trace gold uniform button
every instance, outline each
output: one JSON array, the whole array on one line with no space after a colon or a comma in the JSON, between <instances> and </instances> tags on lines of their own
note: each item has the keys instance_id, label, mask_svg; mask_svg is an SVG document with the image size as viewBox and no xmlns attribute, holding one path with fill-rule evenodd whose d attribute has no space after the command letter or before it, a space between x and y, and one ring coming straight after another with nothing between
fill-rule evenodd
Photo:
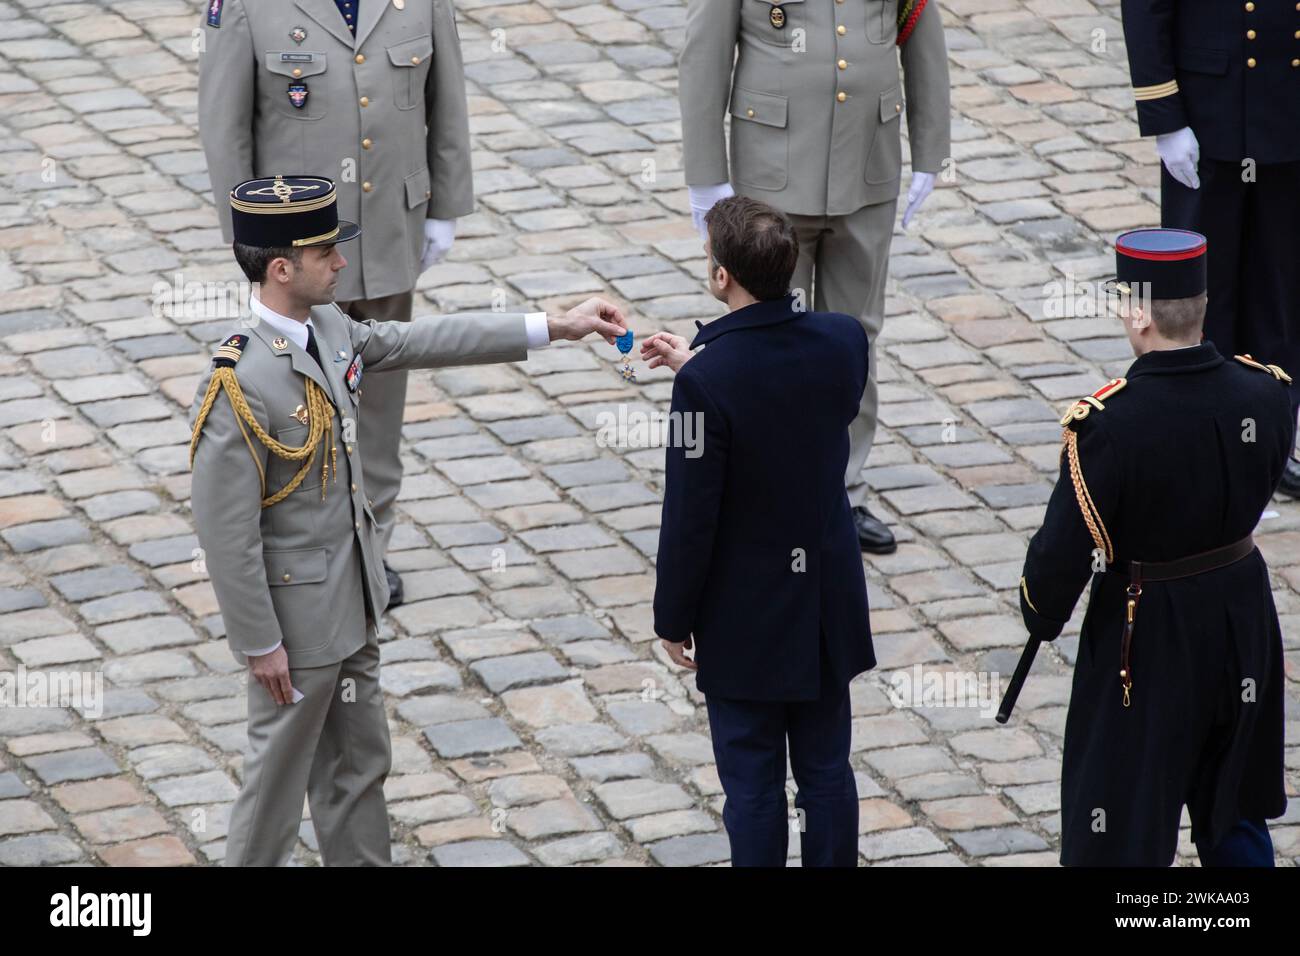
<instances>
[{"instance_id":1,"label":"gold uniform button","mask_svg":"<svg viewBox=\"0 0 1300 956\"><path fill-rule=\"evenodd\" d=\"M421 62L421 58L418 56L414 56L410 59L413 65L417 65Z\"/></svg>"},{"instance_id":2,"label":"gold uniform button","mask_svg":"<svg viewBox=\"0 0 1300 956\"><path fill-rule=\"evenodd\" d=\"M368 107L370 102L368 97L362 96L359 101L361 107Z\"/></svg>"},{"instance_id":3,"label":"gold uniform button","mask_svg":"<svg viewBox=\"0 0 1300 956\"><path fill-rule=\"evenodd\" d=\"M373 144L371 138L364 138L362 141L363 148L367 150L371 148Z\"/></svg>"},{"instance_id":4,"label":"gold uniform button","mask_svg":"<svg viewBox=\"0 0 1300 956\"><path fill-rule=\"evenodd\" d=\"M747 117L752 118L755 116L755 111L751 108L746 110Z\"/></svg>"},{"instance_id":5,"label":"gold uniform button","mask_svg":"<svg viewBox=\"0 0 1300 956\"><path fill-rule=\"evenodd\" d=\"M836 28L837 35L842 36L846 35L847 31L845 26L841 25Z\"/></svg>"},{"instance_id":6,"label":"gold uniform button","mask_svg":"<svg viewBox=\"0 0 1300 956\"><path fill-rule=\"evenodd\" d=\"M355 530L359 531L360 527L360 522L354 522L354 530Z\"/></svg>"},{"instance_id":7,"label":"gold uniform button","mask_svg":"<svg viewBox=\"0 0 1300 956\"><path fill-rule=\"evenodd\" d=\"M355 62L358 64L363 64L365 61L365 55L358 53L355 57Z\"/></svg>"},{"instance_id":8,"label":"gold uniform button","mask_svg":"<svg viewBox=\"0 0 1300 956\"><path fill-rule=\"evenodd\" d=\"M895 109L896 113L901 113L902 105L903 104L896 103L895 105Z\"/></svg>"},{"instance_id":9,"label":"gold uniform button","mask_svg":"<svg viewBox=\"0 0 1300 956\"><path fill-rule=\"evenodd\" d=\"M350 455L352 454L353 448L351 445L347 445L346 448L346 453Z\"/></svg>"},{"instance_id":10,"label":"gold uniform button","mask_svg":"<svg viewBox=\"0 0 1300 956\"><path fill-rule=\"evenodd\" d=\"M1294 35L1294 38L1300 40L1300 31L1296 31Z\"/></svg>"},{"instance_id":11,"label":"gold uniform button","mask_svg":"<svg viewBox=\"0 0 1300 956\"><path fill-rule=\"evenodd\" d=\"M1253 12L1255 8L1255 4L1252 2L1246 2L1244 6L1247 12Z\"/></svg>"},{"instance_id":12,"label":"gold uniform button","mask_svg":"<svg viewBox=\"0 0 1300 956\"><path fill-rule=\"evenodd\" d=\"M1300 59L1294 59L1290 62L1293 68L1300 67Z\"/></svg>"},{"instance_id":13,"label":"gold uniform button","mask_svg":"<svg viewBox=\"0 0 1300 956\"><path fill-rule=\"evenodd\" d=\"M1256 59L1252 57L1247 59L1247 64L1248 68L1255 68L1257 64Z\"/></svg>"},{"instance_id":14,"label":"gold uniform button","mask_svg":"<svg viewBox=\"0 0 1300 956\"><path fill-rule=\"evenodd\" d=\"M847 99L847 94L843 92L839 92L836 97L838 102L845 102Z\"/></svg>"},{"instance_id":15,"label":"gold uniform button","mask_svg":"<svg viewBox=\"0 0 1300 956\"><path fill-rule=\"evenodd\" d=\"M363 192L368 192L372 191L372 183L368 181L362 183Z\"/></svg>"},{"instance_id":16,"label":"gold uniform button","mask_svg":"<svg viewBox=\"0 0 1300 956\"><path fill-rule=\"evenodd\" d=\"M302 76L302 70L299 68L294 68L292 71L292 75L296 78Z\"/></svg>"},{"instance_id":17,"label":"gold uniform button","mask_svg":"<svg viewBox=\"0 0 1300 956\"><path fill-rule=\"evenodd\" d=\"M351 486L351 492L355 494L358 490L357 486L354 482Z\"/></svg>"},{"instance_id":18,"label":"gold uniform button","mask_svg":"<svg viewBox=\"0 0 1300 956\"><path fill-rule=\"evenodd\" d=\"M427 199L431 198L431 190L426 190L426 194L425 198Z\"/></svg>"},{"instance_id":19,"label":"gold uniform button","mask_svg":"<svg viewBox=\"0 0 1300 956\"><path fill-rule=\"evenodd\" d=\"M839 59L837 62L837 65L840 70L845 70L847 67L847 61L843 59Z\"/></svg>"},{"instance_id":20,"label":"gold uniform button","mask_svg":"<svg viewBox=\"0 0 1300 956\"><path fill-rule=\"evenodd\" d=\"M1256 32L1252 29L1247 31L1246 36L1248 40L1254 40L1256 37Z\"/></svg>"},{"instance_id":21,"label":"gold uniform button","mask_svg":"<svg viewBox=\"0 0 1300 956\"><path fill-rule=\"evenodd\" d=\"M288 572L284 572L282 576L282 581L286 583L291 582L291 576Z\"/></svg>"}]
</instances>

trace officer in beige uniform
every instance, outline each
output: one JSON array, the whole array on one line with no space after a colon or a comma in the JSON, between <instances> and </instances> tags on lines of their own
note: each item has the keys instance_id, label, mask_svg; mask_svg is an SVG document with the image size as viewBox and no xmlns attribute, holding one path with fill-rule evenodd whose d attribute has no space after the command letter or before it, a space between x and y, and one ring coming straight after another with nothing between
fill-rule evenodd
<instances>
[{"instance_id":1,"label":"officer in beige uniform","mask_svg":"<svg viewBox=\"0 0 1300 956\"><path fill-rule=\"evenodd\" d=\"M199 85L199 126L225 240L232 239L230 212L224 199L236 183L258 176L297 175L309 169L326 172L337 181L341 216L364 227L337 288L340 308L357 320L409 321L418 275L444 256L453 241L456 218L473 211L471 163L463 68L452 0L210 0L205 10ZM391 537L402 469L398 451L405 399L406 371L373 375L366 390L370 426L358 439L367 446L366 467L384 552ZM400 602L400 578L389 572L395 603Z\"/></svg>"},{"instance_id":2,"label":"officer in beige uniform","mask_svg":"<svg viewBox=\"0 0 1300 956\"><path fill-rule=\"evenodd\" d=\"M913 172L904 227L934 186L934 177L950 150L949 84L943 28L937 4L923 0L690 0L679 69L685 176L697 229L712 203L735 192L760 199L787 214L795 226L801 255L792 283L795 290L812 291L812 310L856 315L863 323L873 350L882 326L888 258L901 179L900 115L906 110ZM859 416L852 425L846 482L862 549L887 554L896 547L891 531L867 509L862 469L873 442L877 419L875 353ZM723 119L731 115L730 166L724 139Z\"/></svg>"},{"instance_id":3,"label":"officer in beige uniform","mask_svg":"<svg viewBox=\"0 0 1300 956\"><path fill-rule=\"evenodd\" d=\"M376 623L388 602L379 531L362 466L364 446L355 440L370 413L358 400L373 371L526 360L529 349L596 331L611 339L626 328L618 309L594 298L561 317L493 313L421 318L406 323L353 321L331 299L345 261L336 245L360 235L356 224L339 220L334 183L319 177L287 177L239 183L231 195L235 259L259 290L251 300L252 323L223 342L196 394L191 416L192 511L232 653L249 668L248 711L249 753L244 765L244 785L232 811L226 854L227 865L279 865L293 849L307 796L326 865L388 864L390 835L382 787L392 759L380 683Z\"/></svg>"}]
</instances>

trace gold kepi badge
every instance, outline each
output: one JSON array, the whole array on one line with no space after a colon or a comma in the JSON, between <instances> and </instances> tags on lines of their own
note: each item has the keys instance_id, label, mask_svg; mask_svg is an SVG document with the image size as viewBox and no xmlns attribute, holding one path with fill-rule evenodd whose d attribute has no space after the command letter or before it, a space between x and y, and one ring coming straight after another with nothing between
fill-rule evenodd
<instances>
[{"instance_id":1,"label":"gold kepi badge","mask_svg":"<svg viewBox=\"0 0 1300 956\"><path fill-rule=\"evenodd\" d=\"M771 25L777 30L783 29L786 24L786 15L784 10L781 6L775 5L771 9L769 18Z\"/></svg>"},{"instance_id":2,"label":"gold kepi badge","mask_svg":"<svg viewBox=\"0 0 1300 956\"><path fill-rule=\"evenodd\" d=\"M305 405L299 403L289 417L293 418L303 425L309 424L309 415Z\"/></svg>"},{"instance_id":3,"label":"gold kepi badge","mask_svg":"<svg viewBox=\"0 0 1300 956\"><path fill-rule=\"evenodd\" d=\"M272 342L272 347L277 350L285 350L288 346L288 341L283 337L276 337Z\"/></svg>"}]
</instances>

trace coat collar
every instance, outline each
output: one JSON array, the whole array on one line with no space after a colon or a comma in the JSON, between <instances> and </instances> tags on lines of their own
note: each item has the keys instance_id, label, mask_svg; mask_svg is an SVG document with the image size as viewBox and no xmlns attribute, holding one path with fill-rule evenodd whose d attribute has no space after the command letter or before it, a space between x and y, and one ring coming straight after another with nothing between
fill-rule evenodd
<instances>
[{"instance_id":1,"label":"coat collar","mask_svg":"<svg viewBox=\"0 0 1300 956\"><path fill-rule=\"evenodd\" d=\"M296 0L296 6L347 47L351 49L359 47L359 43L354 45L354 39L334 0ZM386 6L386 0L380 6Z\"/></svg>"},{"instance_id":2,"label":"coat collar","mask_svg":"<svg viewBox=\"0 0 1300 956\"><path fill-rule=\"evenodd\" d=\"M304 349L278 332L269 322L257 321L251 325L251 331L260 338L274 356L289 357L294 371L312 379L329 395L333 398L334 392L324 372ZM325 357L331 353L319 323L313 321L313 328L316 334L318 350L322 353L322 361L330 361ZM283 339L283 347L276 349L274 342Z\"/></svg>"},{"instance_id":3,"label":"coat collar","mask_svg":"<svg viewBox=\"0 0 1300 956\"><path fill-rule=\"evenodd\" d=\"M1203 371L1223 364L1224 359L1211 341L1205 340L1198 345L1180 349L1150 351L1137 358L1131 366L1127 374L1128 379L1148 374L1172 374Z\"/></svg>"},{"instance_id":4,"label":"coat collar","mask_svg":"<svg viewBox=\"0 0 1300 956\"><path fill-rule=\"evenodd\" d=\"M731 331L768 326L800 318L805 313L794 309L794 296L788 295L781 298L756 302L727 314L705 325L696 322L699 330L690 347L694 349L706 344Z\"/></svg>"}]
</instances>

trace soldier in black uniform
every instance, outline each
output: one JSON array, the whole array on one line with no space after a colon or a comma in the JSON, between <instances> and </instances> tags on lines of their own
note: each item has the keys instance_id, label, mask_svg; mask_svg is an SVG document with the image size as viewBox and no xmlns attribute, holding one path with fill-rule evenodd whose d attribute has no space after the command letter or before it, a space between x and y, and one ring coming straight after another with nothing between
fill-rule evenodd
<instances>
[{"instance_id":1,"label":"soldier in black uniform","mask_svg":"<svg viewBox=\"0 0 1300 956\"><path fill-rule=\"evenodd\" d=\"M1273 865L1272 847L1264 820L1284 813L1282 639L1266 565L1250 537L1281 476L1295 437L1288 376L1281 368L1244 355L1226 357L1200 335L1206 299L1205 239L1196 233L1150 228L1127 233L1117 239L1117 286L1123 296L1145 288L1150 298L1122 309L1136 359L1127 374L1077 402L1065 415L1061 472L1041 527L1029 544L1019 600L1031 637L1050 641L1060 633L1089 579L1092 589L1080 639L1064 740L1062 791L1062 865L1170 865L1175 855L1181 810L1188 805L1197 850L1204 865Z\"/></svg>"},{"instance_id":2,"label":"soldier in black uniform","mask_svg":"<svg viewBox=\"0 0 1300 956\"><path fill-rule=\"evenodd\" d=\"M1161 201L1163 226L1199 231L1209 238L1207 336L1225 356L1241 352L1267 356L1289 370L1300 368L1300 198L1300 3L1292 0L1122 0L1122 17L1141 134L1155 137L1162 162ZM1281 483L1281 491L1300 498L1300 462L1290 461ZM1300 404L1300 386L1291 386L1292 414Z\"/></svg>"}]
</instances>

